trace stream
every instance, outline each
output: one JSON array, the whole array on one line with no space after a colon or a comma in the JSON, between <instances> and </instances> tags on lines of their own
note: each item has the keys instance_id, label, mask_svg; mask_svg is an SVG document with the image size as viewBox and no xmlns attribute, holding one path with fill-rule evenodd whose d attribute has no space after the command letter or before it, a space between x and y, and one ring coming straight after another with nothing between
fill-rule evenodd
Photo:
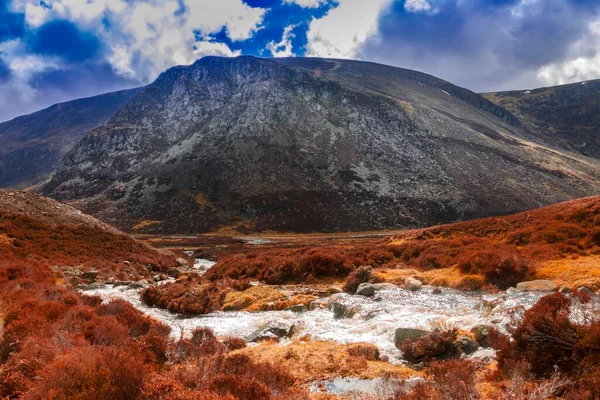
<instances>
[{"instance_id":1,"label":"stream","mask_svg":"<svg viewBox=\"0 0 600 400\"><path fill-rule=\"evenodd\" d=\"M503 292L496 294L487 294L464 292L445 288L441 294L433 294L433 287L425 287L415 293L402 288L394 288L379 291L371 298L356 295L338 294L330 298L330 302L335 302L352 311L353 317L337 319L329 308L319 308L299 314L289 311L241 312L213 312L209 314L190 317L183 317L165 310L146 306L139 298L140 289L109 285L104 288L85 291L89 295L100 295L104 301L117 298L126 300L144 313L161 321L172 328L172 335L176 338L187 335L197 327L210 327L217 336L232 336L245 337L269 323L295 327L294 337L308 337L314 341L333 341L339 343L367 342L378 346L382 354L388 356L391 362L400 363L400 352L394 345L394 333L397 328L411 328L430 329L441 324L467 330L477 325L491 325L503 331L505 325L519 320L525 310L535 304L545 293ZM207 260L197 260L194 269L201 273L215 264ZM285 345L285 338L280 342Z\"/></svg>"}]
</instances>

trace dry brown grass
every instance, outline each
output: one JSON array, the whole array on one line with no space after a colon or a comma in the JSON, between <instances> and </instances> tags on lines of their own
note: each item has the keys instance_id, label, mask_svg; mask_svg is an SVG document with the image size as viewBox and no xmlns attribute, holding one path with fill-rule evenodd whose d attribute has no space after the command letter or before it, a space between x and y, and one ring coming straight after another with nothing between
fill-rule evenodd
<instances>
[{"instance_id":1,"label":"dry brown grass","mask_svg":"<svg viewBox=\"0 0 600 400\"><path fill-rule=\"evenodd\" d=\"M374 361L368 361L363 357L349 354L348 350L353 345L344 345L331 342L312 342L294 341L285 347L273 342L266 342L258 346L246 348L235 352L248 355L257 362L269 362L279 366L301 382L308 382L331 379L338 377L354 377L364 379L372 379L386 375L401 378L407 378L421 375L417 372L408 368L384 362Z\"/></svg>"},{"instance_id":2,"label":"dry brown grass","mask_svg":"<svg viewBox=\"0 0 600 400\"><path fill-rule=\"evenodd\" d=\"M388 269L377 269L373 271L378 282L387 282L396 284L402 286L406 278L413 277L428 285L466 290L475 290L479 289L485 285L485 281L482 275L472 274L465 274L455 267L424 271L420 271L410 268Z\"/></svg>"},{"instance_id":3,"label":"dry brown grass","mask_svg":"<svg viewBox=\"0 0 600 400\"><path fill-rule=\"evenodd\" d=\"M596 290L600 289L600 256L589 256L587 257L580 257L576 259L566 259L550 261L543 264L537 269L536 274L540 279L548 279L560 286L564 285L574 289L583 286Z\"/></svg>"}]
</instances>

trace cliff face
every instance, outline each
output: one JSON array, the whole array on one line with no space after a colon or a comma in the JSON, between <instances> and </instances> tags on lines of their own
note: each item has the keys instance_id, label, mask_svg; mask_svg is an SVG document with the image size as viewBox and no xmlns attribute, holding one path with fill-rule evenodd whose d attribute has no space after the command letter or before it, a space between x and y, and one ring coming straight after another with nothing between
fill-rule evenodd
<instances>
[{"instance_id":1,"label":"cliff face","mask_svg":"<svg viewBox=\"0 0 600 400\"><path fill-rule=\"evenodd\" d=\"M486 98L509 110L519 117L530 130L543 140L580 153L589 157L600 158L600 79L584 82L532 90L490 93L483 94Z\"/></svg>"},{"instance_id":2,"label":"cliff face","mask_svg":"<svg viewBox=\"0 0 600 400\"><path fill-rule=\"evenodd\" d=\"M541 145L513 114L474 93L428 75L417 72L361 62L319 59L266 60L249 57L229 58L207 57L188 67L172 67L125 104L107 124L91 131L65 156L52 180L43 188L44 193L67 202L121 228L168 233L201 232L229 226L252 230L307 231L365 230L421 226L484 216L510 213L600 192L600 167L588 158Z\"/></svg>"},{"instance_id":3,"label":"cliff face","mask_svg":"<svg viewBox=\"0 0 600 400\"><path fill-rule=\"evenodd\" d=\"M59 104L29 115L19 117L7 122L0 123L0 188L23 188L43 182L56 167L66 152L90 130L97 127L105 122L127 101L140 90L132 89Z\"/></svg>"}]
</instances>

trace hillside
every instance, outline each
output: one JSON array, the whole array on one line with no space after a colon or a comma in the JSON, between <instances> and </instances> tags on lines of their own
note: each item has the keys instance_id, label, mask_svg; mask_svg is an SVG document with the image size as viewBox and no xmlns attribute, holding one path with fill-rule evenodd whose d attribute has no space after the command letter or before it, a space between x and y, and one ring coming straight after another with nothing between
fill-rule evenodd
<instances>
[{"instance_id":1,"label":"hillside","mask_svg":"<svg viewBox=\"0 0 600 400\"><path fill-rule=\"evenodd\" d=\"M50 199L28 193L15 191L0 191L0 259L5 263L19 261L35 266L47 265L59 270L67 270L82 273L89 270L97 270L101 279L115 278L120 279L151 275L150 269L166 271L176 265L175 255L167 251L157 250L73 208Z\"/></svg>"},{"instance_id":2,"label":"hillside","mask_svg":"<svg viewBox=\"0 0 600 400\"><path fill-rule=\"evenodd\" d=\"M489 100L505 108L517 116L540 138L549 142L553 142L562 147L571 149L589 157L600 158L600 80L592 80L584 82L532 90L491 93L482 94Z\"/></svg>"},{"instance_id":3,"label":"hillside","mask_svg":"<svg viewBox=\"0 0 600 400\"><path fill-rule=\"evenodd\" d=\"M349 231L417 227L472 218L512 213L574 198L600 193L600 165L586 158L534 143L515 116L474 93L418 72L362 62L318 59L287 59L275 61L248 57L228 58L206 57L187 67L172 67L125 104L106 125L93 130L65 156L51 182L43 187L43 192L128 231L169 233L204 232L226 227L251 231Z\"/></svg>"},{"instance_id":4,"label":"hillside","mask_svg":"<svg viewBox=\"0 0 600 400\"><path fill-rule=\"evenodd\" d=\"M132 89L72 101L54 105L46 109L5 122L0 123L0 188L24 188L44 181L55 168L65 154L86 132L103 124L127 101L140 90Z\"/></svg>"}]
</instances>

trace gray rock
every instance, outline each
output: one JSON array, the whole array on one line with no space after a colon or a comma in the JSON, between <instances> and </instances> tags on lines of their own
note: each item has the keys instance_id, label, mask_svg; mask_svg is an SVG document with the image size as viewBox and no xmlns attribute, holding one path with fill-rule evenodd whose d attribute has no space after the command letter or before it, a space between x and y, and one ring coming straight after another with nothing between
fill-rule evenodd
<instances>
[{"instance_id":1,"label":"gray rock","mask_svg":"<svg viewBox=\"0 0 600 400\"><path fill-rule=\"evenodd\" d=\"M442 289L438 287L437 287L432 290L432 294L442 294Z\"/></svg>"},{"instance_id":2,"label":"gray rock","mask_svg":"<svg viewBox=\"0 0 600 400\"><path fill-rule=\"evenodd\" d=\"M256 342L273 339L279 339L284 337L288 337L292 335L294 331L294 327L292 324L285 321L271 321L254 331L253 333L246 337L246 342Z\"/></svg>"},{"instance_id":3,"label":"gray rock","mask_svg":"<svg viewBox=\"0 0 600 400\"><path fill-rule=\"evenodd\" d=\"M577 290L577 292L584 293L591 295L594 295L595 293L594 291L586 287L579 287Z\"/></svg>"},{"instance_id":4,"label":"gray rock","mask_svg":"<svg viewBox=\"0 0 600 400\"><path fill-rule=\"evenodd\" d=\"M184 268L185 269L189 268L189 264L188 263L185 259L181 258L177 258L176 261L178 264L180 268Z\"/></svg>"},{"instance_id":5,"label":"gray rock","mask_svg":"<svg viewBox=\"0 0 600 400\"><path fill-rule=\"evenodd\" d=\"M400 348L400 346L405 340L409 340L414 341L425 335L432 333L426 330L411 328L397 328L395 332L394 341L396 348Z\"/></svg>"},{"instance_id":6,"label":"gray rock","mask_svg":"<svg viewBox=\"0 0 600 400\"><path fill-rule=\"evenodd\" d=\"M303 304L299 304L297 305L291 306L286 309L289 311L291 311L297 313L304 313L308 311L308 308Z\"/></svg>"},{"instance_id":7,"label":"gray rock","mask_svg":"<svg viewBox=\"0 0 600 400\"><path fill-rule=\"evenodd\" d=\"M465 354L469 355L475 352L479 347L478 343L470 338L466 336L464 336L457 339L457 344L460 351Z\"/></svg>"},{"instance_id":8,"label":"gray rock","mask_svg":"<svg viewBox=\"0 0 600 400\"><path fill-rule=\"evenodd\" d=\"M558 291L558 286L551 281L547 280L536 280L532 281L521 282L517 284L517 290L523 292L554 292Z\"/></svg>"},{"instance_id":9,"label":"gray rock","mask_svg":"<svg viewBox=\"0 0 600 400\"><path fill-rule=\"evenodd\" d=\"M95 281L97 278L99 274L99 271L95 270L91 270L89 271L81 272L80 277L89 281Z\"/></svg>"},{"instance_id":10,"label":"gray rock","mask_svg":"<svg viewBox=\"0 0 600 400\"><path fill-rule=\"evenodd\" d=\"M149 282L146 280L142 280L131 283L129 286L129 288L134 289L143 289L148 287L149 286L150 286Z\"/></svg>"},{"instance_id":11,"label":"gray rock","mask_svg":"<svg viewBox=\"0 0 600 400\"><path fill-rule=\"evenodd\" d=\"M398 289L398 286L392 283L374 283L372 285L375 291L392 290Z\"/></svg>"},{"instance_id":12,"label":"gray rock","mask_svg":"<svg viewBox=\"0 0 600 400\"><path fill-rule=\"evenodd\" d=\"M366 297L370 297L374 296L375 292L375 290L372 284L368 283L361 283L358 287L356 293L358 295L364 296Z\"/></svg>"},{"instance_id":13,"label":"gray rock","mask_svg":"<svg viewBox=\"0 0 600 400\"><path fill-rule=\"evenodd\" d=\"M181 275L182 272L177 268L173 267L167 271L167 273L170 277L177 278Z\"/></svg>"},{"instance_id":14,"label":"gray rock","mask_svg":"<svg viewBox=\"0 0 600 400\"><path fill-rule=\"evenodd\" d=\"M421 289L422 287L422 282L412 277L408 277L404 282L404 285L408 290L413 291L417 291Z\"/></svg>"},{"instance_id":15,"label":"gray rock","mask_svg":"<svg viewBox=\"0 0 600 400\"><path fill-rule=\"evenodd\" d=\"M127 286L133 283L132 281L114 281L112 282L111 282L114 287L123 286Z\"/></svg>"},{"instance_id":16,"label":"gray rock","mask_svg":"<svg viewBox=\"0 0 600 400\"><path fill-rule=\"evenodd\" d=\"M100 282L94 282L88 285L83 285L79 288L84 291L95 290L103 289L107 286L104 283Z\"/></svg>"}]
</instances>

